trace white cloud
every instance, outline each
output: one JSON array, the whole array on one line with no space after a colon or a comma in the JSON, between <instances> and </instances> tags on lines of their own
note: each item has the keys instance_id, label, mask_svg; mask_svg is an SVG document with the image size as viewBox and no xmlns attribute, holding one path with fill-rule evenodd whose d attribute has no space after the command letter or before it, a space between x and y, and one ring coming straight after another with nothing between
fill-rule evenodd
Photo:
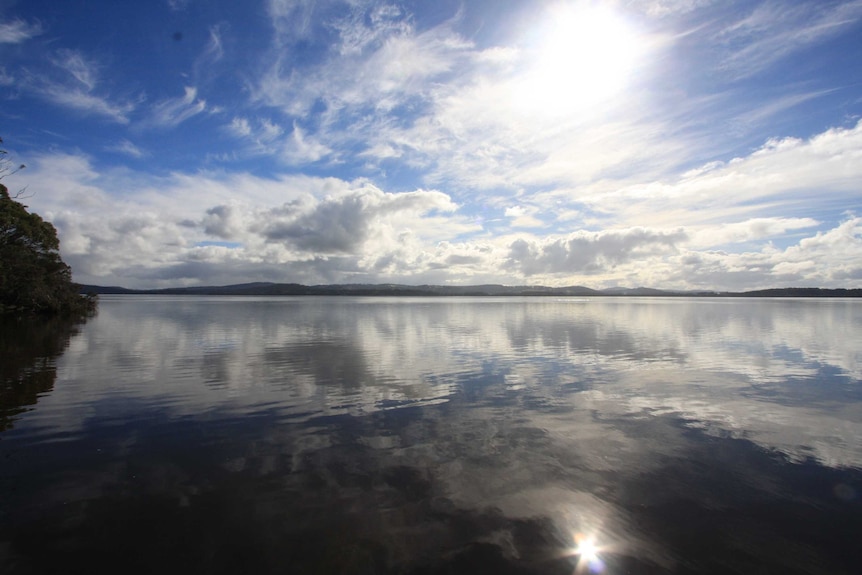
<instances>
[{"instance_id":1,"label":"white cloud","mask_svg":"<svg viewBox=\"0 0 862 575\"><path fill-rule=\"evenodd\" d=\"M280 125L267 118L260 118L250 119L243 117L234 117L230 124L226 126L227 131L234 136L243 139L247 146L246 151L252 154L269 154L279 156L289 165L298 165L320 161L330 155L333 151L316 137L307 135L305 131L294 121L292 131L285 137L285 129Z\"/></svg>"},{"instance_id":2,"label":"white cloud","mask_svg":"<svg viewBox=\"0 0 862 575\"><path fill-rule=\"evenodd\" d=\"M762 104L754 108L750 108L734 117L733 120L736 130L752 125L760 124L773 117L804 103L824 96L834 92L834 90L820 90L804 92L785 94L773 100L767 100Z\"/></svg>"},{"instance_id":3,"label":"white cloud","mask_svg":"<svg viewBox=\"0 0 862 575\"><path fill-rule=\"evenodd\" d=\"M192 0L166 0L167 4L172 11L181 11L187 9L191 1Z\"/></svg>"},{"instance_id":4,"label":"white cloud","mask_svg":"<svg viewBox=\"0 0 862 575\"><path fill-rule=\"evenodd\" d=\"M295 68L287 66L280 42L274 47L271 66L257 86L256 98L295 117L304 117L316 102L325 102L328 108L326 116L330 124L375 110L388 111L404 103L411 97L426 96L425 91L429 89L428 81L452 71L458 59L464 56L472 45L456 34L445 24L420 33L414 31L407 18L400 10L382 10L378 7L368 10L360 8L347 19L338 20L331 25L340 37L340 48L327 53L323 60L312 67ZM304 13L314 10L309 4L293 2L271 2L279 16L274 23L278 26L285 14ZM295 29L307 27L291 19L291 38L300 33ZM283 34L277 37L284 42Z\"/></svg>"},{"instance_id":5,"label":"white cloud","mask_svg":"<svg viewBox=\"0 0 862 575\"><path fill-rule=\"evenodd\" d=\"M846 31L862 18L862 2L854 0L832 4L820 2L790 4L773 0L758 4L749 14L720 31L717 39L725 45L728 53L721 65L736 76L748 76L765 69L777 61L812 45L826 40Z\"/></svg>"},{"instance_id":6,"label":"white cloud","mask_svg":"<svg viewBox=\"0 0 862 575\"><path fill-rule=\"evenodd\" d=\"M224 51L221 28L218 26L212 26L210 29L209 41L205 47L202 57L207 63L212 63L222 59L224 55Z\"/></svg>"},{"instance_id":7,"label":"white cloud","mask_svg":"<svg viewBox=\"0 0 862 575\"><path fill-rule=\"evenodd\" d=\"M411 15L398 8L373 8L356 3L346 15L326 25L339 36L334 46L315 62L290 65L283 42L300 37L297 21L280 30L267 71L258 81L254 95L256 102L267 104L300 121L302 128L294 131L285 158L295 164L308 157L311 162L346 149L353 155L368 159L370 168L386 168L386 162L398 157L400 164L423 169L428 186L453 181L466 188L505 189L519 185L578 184L635 167L656 178L691 152L690 142L668 136L669 129L653 109L631 107L626 99L636 92L597 102L594 107L563 114L548 114L538 109L518 109L511 93L527 79L525 51L513 46L493 46L483 50L456 31L459 16L419 32L413 27ZM271 2L271 11L280 18L300 20L316 10L323 15L323 7L304 2ZM644 33L639 38L651 54L658 49L654 39ZM319 123L304 121L313 110L321 110ZM309 151L303 146L310 141L320 145Z\"/></svg>"},{"instance_id":8,"label":"white cloud","mask_svg":"<svg viewBox=\"0 0 862 575\"><path fill-rule=\"evenodd\" d=\"M141 158L149 156L150 153L142 149L127 139L123 139L116 144L105 148L106 150L123 154L135 158Z\"/></svg>"},{"instance_id":9,"label":"white cloud","mask_svg":"<svg viewBox=\"0 0 862 575\"><path fill-rule=\"evenodd\" d=\"M218 65L220 61L224 58L225 50L223 37L227 24L210 26L209 31L209 37L201 53L198 55L193 64L191 77L192 83L198 86L206 85L210 81L217 75L220 69Z\"/></svg>"},{"instance_id":10,"label":"white cloud","mask_svg":"<svg viewBox=\"0 0 862 575\"><path fill-rule=\"evenodd\" d=\"M364 103L381 96L388 97L394 94L396 97L423 92L427 88L426 81L452 71L458 59L462 58L466 51L473 48L472 44L453 33L444 26L413 36L397 36L390 38L363 64L362 75L371 82L367 84L354 84L342 99L349 103Z\"/></svg>"},{"instance_id":11,"label":"white cloud","mask_svg":"<svg viewBox=\"0 0 862 575\"><path fill-rule=\"evenodd\" d=\"M0 67L0 86L10 86L14 85L16 81L14 76L8 73L4 67Z\"/></svg>"},{"instance_id":12,"label":"white cloud","mask_svg":"<svg viewBox=\"0 0 862 575\"><path fill-rule=\"evenodd\" d=\"M346 144L360 147L362 156L381 163L398 157L401 164L422 168L427 183L457 182L459 188L510 189L517 186L577 184L612 173L635 169L648 170L656 177L691 153L690 142L668 136L669 130L656 110L630 106L626 98L637 98L635 93L605 100L587 109L545 111L519 106L513 94L526 82L525 55L517 49L496 47L482 50L454 32L449 22L422 33L394 37L354 66L361 72L351 75L361 81L349 84L339 83L336 63L328 73L334 78L324 96L334 103L328 117L326 144L333 148ZM286 108L290 113L303 113L298 107ZM350 118L343 127L337 120ZM312 87L315 96L323 93Z\"/></svg>"},{"instance_id":13,"label":"white cloud","mask_svg":"<svg viewBox=\"0 0 862 575\"><path fill-rule=\"evenodd\" d=\"M26 41L42 33L42 27L38 24L30 24L20 19L17 19L6 22L0 22L0 44L18 44Z\"/></svg>"},{"instance_id":14,"label":"white cloud","mask_svg":"<svg viewBox=\"0 0 862 575\"><path fill-rule=\"evenodd\" d=\"M696 289L743 290L774 287L848 287L848 280L860 280L862 274L862 219L853 217L840 223L834 228L808 236L782 250L768 244L757 251L730 253L722 251L698 251L682 249L679 253L666 258L653 260L638 273L649 281L646 285L674 285L680 288Z\"/></svg>"},{"instance_id":15,"label":"white cloud","mask_svg":"<svg viewBox=\"0 0 862 575\"><path fill-rule=\"evenodd\" d=\"M77 82L81 84L86 91L91 91L97 86L99 73L98 67L94 62L87 59L79 52L63 49L58 51L57 58L52 60L54 65L58 68L68 72Z\"/></svg>"},{"instance_id":16,"label":"white cloud","mask_svg":"<svg viewBox=\"0 0 862 575\"><path fill-rule=\"evenodd\" d=\"M205 234L227 240L232 240L243 237L248 232L250 223L246 218L241 207L235 204L231 205L218 205L206 210L206 214L202 222L203 230Z\"/></svg>"},{"instance_id":17,"label":"white cloud","mask_svg":"<svg viewBox=\"0 0 862 575\"><path fill-rule=\"evenodd\" d=\"M285 143L283 138L284 128L277 123L267 118L248 118L237 116L232 119L230 124L225 127L228 133L243 140L247 151L253 154L262 154L281 155L288 153L284 150L292 145L296 146L296 134L291 135L294 141ZM312 153L298 153L298 157L307 158L315 155ZM320 154L314 159L319 159L324 154ZM310 152L314 152L313 145Z\"/></svg>"},{"instance_id":18,"label":"white cloud","mask_svg":"<svg viewBox=\"0 0 862 575\"><path fill-rule=\"evenodd\" d=\"M313 163L322 159L332 152L330 149L315 138L306 136L301 127L294 123L293 129L290 138L284 142L284 156L288 163L293 164Z\"/></svg>"},{"instance_id":19,"label":"white cloud","mask_svg":"<svg viewBox=\"0 0 862 575\"><path fill-rule=\"evenodd\" d=\"M228 126L228 130L236 136L241 137L248 137L252 135L252 130L248 119L240 117L234 117Z\"/></svg>"},{"instance_id":20,"label":"white cloud","mask_svg":"<svg viewBox=\"0 0 862 575\"><path fill-rule=\"evenodd\" d=\"M385 193L371 185L359 189L327 198L320 202L303 200L287 204L261 217L260 228L268 241L284 243L292 247L315 254L350 254L357 253L384 228L397 227L407 229L406 222L433 211L453 212L456 208L447 195L433 191L419 191L396 194Z\"/></svg>"},{"instance_id":21,"label":"white cloud","mask_svg":"<svg viewBox=\"0 0 862 575\"><path fill-rule=\"evenodd\" d=\"M536 217L538 210L535 206L516 205L505 208L504 215L510 219L510 226L517 228L530 228L541 227L545 224Z\"/></svg>"},{"instance_id":22,"label":"white cloud","mask_svg":"<svg viewBox=\"0 0 862 575\"><path fill-rule=\"evenodd\" d=\"M174 98L169 98L156 103L153 106L151 121L155 125L163 127L175 127L192 117L203 112L208 108L205 100L197 98L197 89L194 87L185 87L183 96Z\"/></svg>"},{"instance_id":23,"label":"white cloud","mask_svg":"<svg viewBox=\"0 0 862 575\"><path fill-rule=\"evenodd\" d=\"M100 83L99 74L99 65L79 52L65 49L59 51L50 60L54 67L50 73L38 74L26 72L20 84L24 88L53 103L86 114L102 116L121 124L129 124L129 115L136 107L137 103L132 101L116 101L109 97L95 92Z\"/></svg>"},{"instance_id":24,"label":"white cloud","mask_svg":"<svg viewBox=\"0 0 862 575\"><path fill-rule=\"evenodd\" d=\"M377 46L381 41L393 36L401 36L411 33L412 28L401 7L388 4L373 6L367 11L360 3L345 17L337 19L331 24L331 28L338 33L339 41L336 50L341 56L359 54L371 47Z\"/></svg>"},{"instance_id":25,"label":"white cloud","mask_svg":"<svg viewBox=\"0 0 862 575\"><path fill-rule=\"evenodd\" d=\"M311 33L312 19L318 0L269 0L266 8L278 35L277 40L279 44L284 44L296 38L306 38Z\"/></svg>"},{"instance_id":26,"label":"white cloud","mask_svg":"<svg viewBox=\"0 0 862 575\"><path fill-rule=\"evenodd\" d=\"M654 17L665 17L686 14L695 10L715 3L717 0L630 0L626 5Z\"/></svg>"},{"instance_id":27,"label":"white cloud","mask_svg":"<svg viewBox=\"0 0 862 575\"><path fill-rule=\"evenodd\" d=\"M773 140L746 157L703 165L672 180L620 187L614 180L557 188L538 195L469 197L474 204L459 208L460 198L448 191L420 190L390 194L364 180L350 181L294 175L262 178L245 173L208 172L147 175L126 169L94 169L86 157L61 154L30 159L27 176L33 209L58 225L63 249L80 282L139 286L225 279L224 283L249 280L324 282L360 281L513 283L651 286L679 289L745 289L793 285L844 287L862 277L862 222L854 215L837 216L845 210L860 210L858 181L862 181L862 126L829 130L812 138ZM231 128L237 135L281 145L281 130L270 119L235 117ZM556 234L544 238L514 231L518 226L542 222ZM833 208L831 213L812 213L808 199L814 194ZM208 240L237 242L237 249L204 249ZM134 155L137 147L122 140L114 149ZM564 231L589 227L606 231ZM489 211L477 211L476 202L482 202Z\"/></svg>"},{"instance_id":28,"label":"white cloud","mask_svg":"<svg viewBox=\"0 0 862 575\"><path fill-rule=\"evenodd\" d=\"M459 36L448 23L423 32L400 31L387 38L358 42L363 48L343 52L351 57L333 58L312 73L313 81L294 86L306 73L291 75L284 70L270 75L259 93L290 114L304 115L319 98L330 104L321 142L334 150L350 145L362 146L361 155L384 167L391 160L422 169L427 183L457 182L461 187L504 190L525 186L572 189L615 181L617 187L666 177L682 165L719 157L776 115L832 92L799 87L763 104L754 104L732 93L694 95L682 105L667 106L659 90L646 88L677 39L639 31L650 53L631 86L616 98L607 99L584 110L563 114L521 109L513 103L510 93L530 75L523 70L525 54L512 47L482 50ZM818 22L831 30L831 23L853 19L854 4L845 3ZM652 3L648 10L694 11L702 2ZM800 34L809 8L784 16L786 26ZM725 33L741 39L730 42L736 50L755 41L740 30ZM411 114L390 114L408 106ZM301 90L301 97L294 97L290 90Z\"/></svg>"},{"instance_id":29,"label":"white cloud","mask_svg":"<svg viewBox=\"0 0 862 575\"><path fill-rule=\"evenodd\" d=\"M384 192L363 181L347 182L333 178L287 177L271 180L245 175L207 174L175 174L158 178L124 170L96 172L85 157L69 155L35 157L28 168L32 208L58 227L62 253L80 282L140 286L208 278L243 278L288 281L292 272L308 281L343 281L348 274L371 273L372 263L390 251L423 249L428 243L475 229L451 214L458 207L442 192L423 190L396 194ZM243 247L232 250L200 250L200 242L214 239L236 241ZM410 245L398 241L410 235Z\"/></svg>"},{"instance_id":30,"label":"white cloud","mask_svg":"<svg viewBox=\"0 0 862 575\"><path fill-rule=\"evenodd\" d=\"M525 276L540 274L590 275L603 273L618 265L675 250L676 246L687 239L687 234L681 229L669 231L640 228L630 228L619 230L606 230L597 232L579 231L564 237L547 237L539 239L517 239L510 245L509 264Z\"/></svg>"},{"instance_id":31,"label":"white cloud","mask_svg":"<svg viewBox=\"0 0 862 575\"><path fill-rule=\"evenodd\" d=\"M818 232L815 236L801 239L797 245L789 247L784 253L785 259L794 263L805 262L811 262L815 264L816 274L810 274L806 277L811 280L827 277L836 279L853 278L859 278L862 270L862 217L852 217L843 222L839 226L825 232Z\"/></svg>"},{"instance_id":32,"label":"white cloud","mask_svg":"<svg viewBox=\"0 0 862 575\"><path fill-rule=\"evenodd\" d=\"M39 95L58 105L69 108L87 114L103 116L117 123L124 124L129 124L129 115L136 107L132 102L119 103L113 102L106 98L83 91L70 90L65 86L57 84L45 83L38 89Z\"/></svg>"},{"instance_id":33,"label":"white cloud","mask_svg":"<svg viewBox=\"0 0 862 575\"><path fill-rule=\"evenodd\" d=\"M701 247L712 247L735 243L747 242L782 236L791 231L816 227L820 222L811 218L787 218L774 217L770 218L754 218L740 222L721 224L714 226L708 226L692 234L691 245Z\"/></svg>"},{"instance_id":34,"label":"white cloud","mask_svg":"<svg viewBox=\"0 0 862 575\"><path fill-rule=\"evenodd\" d=\"M629 222L647 222L651 225L682 225L693 226L705 223L725 222L756 217L775 217L775 211L780 205L781 217L819 218L818 213L812 213L813 206L832 213L857 206L862 178L862 122L850 128L833 128L807 139L789 138L770 140L746 157L739 157L726 162L712 162L682 175L669 182L656 181L612 188L598 184L585 186L579 191L578 204L613 215L613 221L623 225ZM552 195L557 200L565 199L560 195ZM810 200L816 196L816 204Z\"/></svg>"}]
</instances>

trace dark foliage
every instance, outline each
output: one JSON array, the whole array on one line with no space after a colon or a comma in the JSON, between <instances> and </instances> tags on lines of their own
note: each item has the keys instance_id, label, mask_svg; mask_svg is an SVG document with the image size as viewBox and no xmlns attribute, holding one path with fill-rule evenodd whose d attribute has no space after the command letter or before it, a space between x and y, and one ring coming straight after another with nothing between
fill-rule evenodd
<instances>
[{"instance_id":1,"label":"dark foliage","mask_svg":"<svg viewBox=\"0 0 862 575\"><path fill-rule=\"evenodd\" d=\"M0 183L0 313L81 316L91 313L95 308L96 301L94 297L79 295L79 287L71 281L71 269L62 260L59 253L59 242L55 227L36 214L28 212L25 206L11 197L6 187Z\"/></svg>"}]
</instances>

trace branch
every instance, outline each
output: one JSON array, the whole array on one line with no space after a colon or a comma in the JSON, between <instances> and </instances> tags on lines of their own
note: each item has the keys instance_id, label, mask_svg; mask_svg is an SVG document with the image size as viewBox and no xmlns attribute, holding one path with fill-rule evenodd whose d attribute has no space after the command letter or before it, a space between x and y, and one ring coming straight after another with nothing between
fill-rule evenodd
<instances>
[{"instance_id":1,"label":"branch","mask_svg":"<svg viewBox=\"0 0 862 575\"><path fill-rule=\"evenodd\" d=\"M9 161L5 156L9 153L4 149L0 149L0 180L7 176L13 175L21 170L26 168L26 164L21 164L17 167L13 169L7 167ZM34 194L25 195L26 190L26 186L19 191L10 199L25 199L33 196ZM0 138L0 145L4 141Z\"/></svg>"},{"instance_id":2,"label":"branch","mask_svg":"<svg viewBox=\"0 0 862 575\"><path fill-rule=\"evenodd\" d=\"M10 198L17 201L17 200L30 198L34 196L36 193L25 194L28 186L25 187L19 190L15 195L11 195ZM22 164L22 168L24 167Z\"/></svg>"}]
</instances>

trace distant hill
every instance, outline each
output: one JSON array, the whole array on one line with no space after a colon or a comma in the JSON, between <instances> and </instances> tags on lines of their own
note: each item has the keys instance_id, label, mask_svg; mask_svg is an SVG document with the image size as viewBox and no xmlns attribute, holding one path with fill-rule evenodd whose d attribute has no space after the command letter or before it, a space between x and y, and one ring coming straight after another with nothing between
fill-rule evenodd
<instances>
[{"instance_id":1,"label":"distant hill","mask_svg":"<svg viewBox=\"0 0 862 575\"><path fill-rule=\"evenodd\" d=\"M272 295L299 296L313 295L394 296L562 296L566 297L637 296L672 297L677 296L702 297L862 297L862 289L783 288L736 292L696 291L673 291L650 288L612 288L597 290L581 286L554 287L540 286L508 286L493 284L465 286L382 284L341 284L308 286L300 284L256 282L223 286L199 286L141 290L111 286L81 285L81 293L112 294L187 295L242 295L249 296Z\"/></svg>"},{"instance_id":2,"label":"distant hill","mask_svg":"<svg viewBox=\"0 0 862 575\"><path fill-rule=\"evenodd\" d=\"M492 285L457 286L385 284L344 284L307 286L301 284L261 283L248 283L224 286L203 286L137 290L113 286L81 285L81 293L113 294L188 295L352 295L375 296L486 296L535 295L592 296L603 295L599 291L579 286L556 288L540 286L514 286Z\"/></svg>"},{"instance_id":3,"label":"distant hill","mask_svg":"<svg viewBox=\"0 0 862 575\"><path fill-rule=\"evenodd\" d=\"M835 289L813 288L775 288L771 289L757 290L728 295L744 296L749 297L862 297L862 289L847 289L841 288Z\"/></svg>"}]
</instances>

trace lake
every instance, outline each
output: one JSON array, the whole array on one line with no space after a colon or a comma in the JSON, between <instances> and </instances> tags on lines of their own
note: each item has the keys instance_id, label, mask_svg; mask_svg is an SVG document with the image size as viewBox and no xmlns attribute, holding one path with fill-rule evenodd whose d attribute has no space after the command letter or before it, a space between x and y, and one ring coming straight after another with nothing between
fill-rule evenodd
<instances>
[{"instance_id":1,"label":"lake","mask_svg":"<svg viewBox=\"0 0 862 575\"><path fill-rule=\"evenodd\" d=\"M4 322L0 331L0 573L313 573L317 574L860 573L862 552L862 301L835 299L639 298L434 298L102 296L98 315L81 325Z\"/></svg>"}]
</instances>

